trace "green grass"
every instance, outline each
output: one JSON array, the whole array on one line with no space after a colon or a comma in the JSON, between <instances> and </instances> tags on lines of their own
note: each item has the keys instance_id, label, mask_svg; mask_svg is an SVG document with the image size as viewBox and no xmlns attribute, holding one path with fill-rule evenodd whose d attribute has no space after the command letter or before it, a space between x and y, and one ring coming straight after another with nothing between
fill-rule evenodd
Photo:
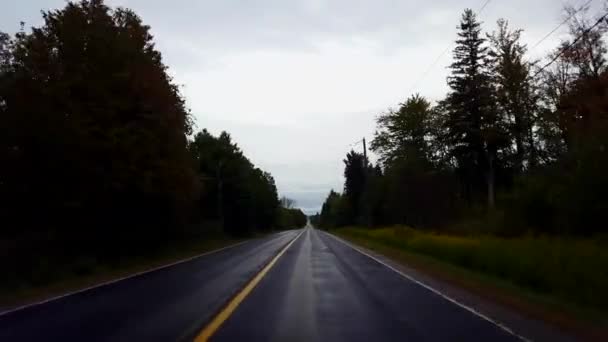
<instances>
[{"instance_id":1,"label":"green grass","mask_svg":"<svg viewBox=\"0 0 608 342\"><path fill-rule=\"evenodd\" d=\"M35 282L22 282L17 286L9 289L5 288L0 293L0 309L13 307L74 291L108 281L151 269L183 259L243 241L242 239L234 239L218 234L208 237L181 243L149 255L130 258L117 263L97 263L93 260L86 259L76 260L71 264L64 267L62 271L55 270L57 274L50 280Z\"/></svg>"},{"instance_id":2,"label":"green grass","mask_svg":"<svg viewBox=\"0 0 608 342\"><path fill-rule=\"evenodd\" d=\"M446 235L428 232L423 232L403 227L393 227L378 229L346 228L337 231L338 235L363 241L368 241L381 246L429 257L437 261L473 272L483 277L494 279L502 283L564 304L573 308L584 308L599 313L604 317L608 310L608 244L603 240L541 237L502 238L490 236L468 236Z\"/></svg>"}]
</instances>

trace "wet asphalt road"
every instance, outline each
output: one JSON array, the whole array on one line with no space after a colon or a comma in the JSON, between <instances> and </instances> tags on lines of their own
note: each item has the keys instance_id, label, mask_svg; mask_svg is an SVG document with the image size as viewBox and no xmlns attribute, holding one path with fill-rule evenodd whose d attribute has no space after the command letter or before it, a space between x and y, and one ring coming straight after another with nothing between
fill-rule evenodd
<instances>
[{"instance_id":1,"label":"wet asphalt road","mask_svg":"<svg viewBox=\"0 0 608 342\"><path fill-rule=\"evenodd\" d=\"M283 247L300 232L289 231L272 235L263 239L258 239L187 262L47 303L0 316L0 341L186 341L191 340L206 322Z\"/></svg>"},{"instance_id":2,"label":"wet asphalt road","mask_svg":"<svg viewBox=\"0 0 608 342\"><path fill-rule=\"evenodd\" d=\"M307 228L270 270L258 285L212 337L212 341L492 341L518 341L516 337L485 320L400 275L324 232ZM301 230L281 233L253 241L187 262L37 306L0 316L0 341L171 341L192 339L231 297L292 239L299 234Z\"/></svg>"},{"instance_id":3,"label":"wet asphalt road","mask_svg":"<svg viewBox=\"0 0 608 342\"><path fill-rule=\"evenodd\" d=\"M214 336L211 341L422 341L518 341L519 339L487 321L415 283L321 231L307 228L304 233L288 250Z\"/></svg>"}]
</instances>

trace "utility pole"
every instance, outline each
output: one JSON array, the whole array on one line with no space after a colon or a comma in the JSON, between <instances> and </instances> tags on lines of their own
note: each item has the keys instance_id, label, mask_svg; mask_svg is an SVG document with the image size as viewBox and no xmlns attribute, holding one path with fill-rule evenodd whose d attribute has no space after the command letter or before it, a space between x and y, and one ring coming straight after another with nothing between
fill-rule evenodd
<instances>
[{"instance_id":1,"label":"utility pole","mask_svg":"<svg viewBox=\"0 0 608 342\"><path fill-rule=\"evenodd\" d=\"M218 203L217 207L218 211L218 217L220 225L220 228L223 229L224 228L223 205L223 184L221 174L221 169L223 164L223 160L220 160L217 165L216 173L217 187L217 199Z\"/></svg>"},{"instance_id":2,"label":"utility pole","mask_svg":"<svg viewBox=\"0 0 608 342\"><path fill-rule=\"evenodd\" d=\"M366 140L365 137L362 140L363 144L363 148L364 162L364 168L367 168L368 163L367 156Z\"/></svg>"},{"instance_id":3,"label":"utility pole","mask_svg":"<svg viewBox=\"0 0 608 342\"><path fill-rule=\"evenodd\" d=\"M364 137L363 136L362 140L359 140L354 143L349 145L349 148L351 148L351 151L355 152L354 151L353 147L361 143L363 144L363 150L364 164L363 166L366 170L368 163L367 155L367 151L366 138Z\"/></svg>"}]
</instances>

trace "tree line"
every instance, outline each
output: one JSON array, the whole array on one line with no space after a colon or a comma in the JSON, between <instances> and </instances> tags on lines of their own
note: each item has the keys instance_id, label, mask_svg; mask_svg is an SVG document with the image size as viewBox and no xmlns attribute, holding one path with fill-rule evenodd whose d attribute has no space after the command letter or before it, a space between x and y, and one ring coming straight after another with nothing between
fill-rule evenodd
<instances>
[{"instance_id":1,"label":"tree line","mask_svg":"<svg viewBox=\"0 0 608 342\"><path fill-rule=\"evenodd\" d=\"M500 18L494 30L483 34L482 24L471 9L465 10L457 27L457 37L447 80L449 90L446 97L434 103L416 93L398 106L379 115L371 148L380 158L374 166L360 153L352 151L345 157L344 193L330 192L319 215L313 218L323 227L354 225L373 226L403 224L419 228L448 229L473 229L487 233L510 235L532 232L547 234L587 234L605 233L608 204L605 194L608 190L608 78L605 35L608 30L606 16L592 18L586 9L565 8L569 26L569 37L544 59L530 60L527 47L521 40L522 30L511 28L506 20Z\"/></svg>"},{"instance_id":2,"label":"tree line","mask_svg":"<svg viewBox=\"0 0 608 342\"><path fill-rule=\"evenodd\" d=\"M28 32L23 28L13 36L0 32L0 254L6 282L11 278L27 278L30 270L52 268L85 256L93 260L117 260L124 257L143 254L179 241L223 231L237 237L277 228L289 228L306 225L301 210L281 207L274 180L270 174L254 166L226 132L214 137L206 129L194 134L192 117L178 87L169 75L147 25L132 10L121 8L111 9L100 0L69 1L63 9L42 12L44 24Z\"/></svg>"}]
</instances>

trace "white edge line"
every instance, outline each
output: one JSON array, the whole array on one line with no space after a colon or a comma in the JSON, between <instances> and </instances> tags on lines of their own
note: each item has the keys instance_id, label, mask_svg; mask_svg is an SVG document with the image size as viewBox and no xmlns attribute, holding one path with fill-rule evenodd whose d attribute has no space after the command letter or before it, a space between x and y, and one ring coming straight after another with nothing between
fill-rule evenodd
<instances>
[{"instance_id":1,"label":"white edge line","mask_svg":"<svg viewBox=\"0 0 608 342\"><path fill-rule=\"evenodd\" d=\"M142 271L122 277L97 284L84 288L40 301L27 304L4 311L0 311L0 317L19 311L32 307L44 304L87 291L116 283L125 280L137 277L149 273L190 261L208 255L212 254L250 242L251 240L244 241L227 246L200 254L184 259L150 269Z\"/></svg>"},{"instance_id":2,"label":"white edge line","mask_svg":"<svg viewBox=\"0 0 608 342\"><path fill-rule=\"evenodd\" d=\"M532 340L526 338L514 332L513 330L502 323L491 318L485 315L473 308L457 301L449 296L401 271L377 258L365 252L339 237L335 236L332 234L323 232L326 234L349 247L397 273L405 278L443 298L448 301L489 322L506 332L522 340L522 341L531 342Z\"/></svg>"}]
</instances>

